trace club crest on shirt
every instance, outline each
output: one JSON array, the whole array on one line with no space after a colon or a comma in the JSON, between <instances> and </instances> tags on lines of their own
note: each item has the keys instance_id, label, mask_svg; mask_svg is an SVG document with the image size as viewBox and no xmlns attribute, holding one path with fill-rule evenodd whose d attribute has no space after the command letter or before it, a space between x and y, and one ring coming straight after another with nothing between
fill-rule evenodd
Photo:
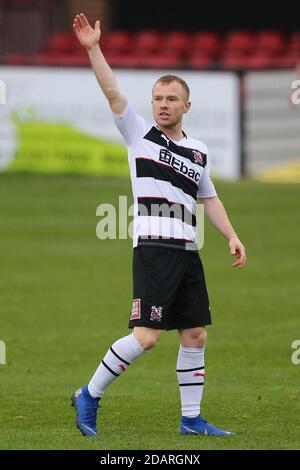
<instances>
[{"instance_id":1,"label":"club crest on shirt","mask_svg":"<svg viewBox=\"0 0 300 470\"><path fill-rule=\"evenodd\" d=\"M162 307L160 306L161 307L152 306L151 309L150 320L153 321L158 321L160 322L162 318Z\"/></svg>"},{"instance_id":2,"label":"club crest on shirt","mask_svg":"<svg viewBox=\"0 0 300 470\"><path fill-rule=\"evenodd\" d=\"M194 162L199 165L203 167L207 166L206 165L207 159L207 155L198 150L192 150L192 151L194 155Z\"/></svg>"}]
</instances>

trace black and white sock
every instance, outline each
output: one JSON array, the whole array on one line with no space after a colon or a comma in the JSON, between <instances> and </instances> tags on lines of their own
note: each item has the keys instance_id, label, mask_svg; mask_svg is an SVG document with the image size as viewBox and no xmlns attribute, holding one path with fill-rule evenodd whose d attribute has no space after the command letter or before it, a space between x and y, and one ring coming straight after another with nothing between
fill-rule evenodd
<instances>
[{"instance_id":1,"label":"black and white sock","mask_svg":"<svg viewBox=\"0 0 300 470\"><path fill-rule=\"evenodd\" d=\"M132 362L142 355L145 351L133 334L131 334L116 341L107 352L88 385L88 391L93 398L102 397L106 389L110 384L114 380L122 374Z\"/></svg>"},{"instance_id":2,"label":"black and white sock","mask_svg":"<svg viewBox=\"0 0 300 470\"><path fill-rule=\"evenodd\" d=\"M186 348L180 345L178 356L176 369L180 390L182 412L182 416L190 417L190 418L198 416L200 413L200 405L202 397L205 373L204 366L204 354L205 348Z\"/></svg>"}]
</instances>

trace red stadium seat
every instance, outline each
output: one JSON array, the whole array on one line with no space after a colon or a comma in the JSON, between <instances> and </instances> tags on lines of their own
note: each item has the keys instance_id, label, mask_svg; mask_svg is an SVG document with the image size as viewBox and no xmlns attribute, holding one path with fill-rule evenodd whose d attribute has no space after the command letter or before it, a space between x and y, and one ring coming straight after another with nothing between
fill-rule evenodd
<instances>
[{"instance_id":1,"label":"red stadium seat","mask_svg":"<svg viewBox=\"0 0 300 470\"><path fill-rule=\"evenodd\" d=\"M138 68L140 63L141 57L139 54L135 55L134 54L116 53L108 53L110 54L106 54L106 58L111 67L116 68L120 67L123 68Z\"/></svg>"},{"instance_id":2,"label":"red stadium seat","mask_svg":"<svg viewBox=\"0 0 300 470\"><path fill-rule=\"evenodd\" d=\"M212 55L203 53L198 53L196 50L196 52L192 54L186 59L185 64L188 67L194 69L202 69L213 68L216 64L215 65L215 60Z\"/></svg>"},{"instance_id":3,"label":"red stadium seat","mask_svg":"<svg viewBox=\"0 0 300 470\"><path fill-rule=\"evenodd\" d=\"M225 39L224 44L224 48L227 53L238 53L247 54L251 52L255 49L255 40L254 33L247 31L233 31L228 33Z\"/></svg>"},{"instance_id":4,"label":"red stadium seat","mask_svg":"<svg viewBox=\"0 0 300 470\"><path fill-rule=\"evenodd\" d=\"M134 35L133 42L133 49L134 53L139 52L147 54L151 53L155 53L159 51L161 47L161 43L162 39L161 35L158 31L152 30L147 30L138 32Z\"/></svg>"},{"instance_id":5,"label":"red stadium seat","mask_svg":"<svg viewBox=\"0 0 300 470\"><path fill-rule=\"evenodd\" d=\"M190 49L195 53L215 55L219 54L221 48L222 42L221 44L221 39L218 33L211 31L203 31L201 32L197 32L192 35L190 42Z\"/></svg>"},{"instance_id":6,"label":"red stadium seat","mask_svg":"<svg viewBox=\"0 0 300 470\"><path fill-rule=\"evenodd\" d=\"M294 68L300 56L295 50L284 50L284 44L278 36L274 34L273 39L269 39L272 36L264 35L264 33L260 33L260 40L259 44L252 53L232 51L231 49L225 51L221 58L221 62L224 68L231 69L257 69L278 68L282 67L287 68L289 67ZM281 49L284 51L280 53Z\"/></svg>"},{"instance_id":7,"label":"red stadium seat","mask_svg":"<svg viewBox=\"0 0 300 470\"><path fill-rule=\"evenodd\" d=\"M60 32L62 33L56 33L49 38L46 43L41 52L46 52L52 54L58 53L65 54L70 54L75 53L78 49L80 47L76 38L74 34L70 33Z\"/></svg>"},{"instance_id":8,"label":"red stadium seat","mask_svg":"<svg viewBox=\"0 0 300 470\"><path fill-rule=\"evenodd\" d=\"M274 59L274 64L276 67L285 68L290 68L294 69L299 62L300 58L300 54L290 53L288 54L283 54L282 56L276 57L275 61Z\"/></svg>"},{"instance_id":9,"label":"red stadium seat","mask_svg":"<svg viewBox=\"0 0 300 470\"><path fill-rule=\"evenodd\" d=\"M226 53L222 56L221 61L222 65L224 69L262 69L276 67L276 58L272 55L263 54L258 52L251 55L244 54L240 54Z\"/></svg>"},{"instance_id":10,"label":"red stadium seat","mask_svg":"<svg viewBox=\"0 0 300 470\"><path fill-rule=\"evenodd\" d=\"M286 41L284 36L281 32L277 31L264 31L257 34L256 39L256 50L261 52L260 53L277 55L276 54L283 53L286 46Z\"/></svg>"},{"instance_id":11,"label":"red stadium seat","mask_svg":"<svg viewBox=\"0 0 300 470\"><path fill-rule=\"evenodd\" d=\"M114 54L107 56L107 60L112 67L145 68L172 68L181 67L181 60L176 56L172 54L163 54L157 55L155 54L147 55L140 53L135 54Z\"/></svg>"},{"instance_id":12,"label":"red stadium seat","mask_svg":"<svg viewBox=\"0 0 300 470\"><path fill-rule=\"evenodd\" d=\"M287 54L295 53L296 54L300 54L300 33L292 33L289 39L286 50Z\"/></svg>"},{"instance_id":13,"label":"red stadium seat","mask_svg":"<svg viewBox=\"0 0 300 470\"><path fill-rule=\"evenodd\" d=\"M104 51L108 51L116 53L128 53L132 48L132 44L131 37L128 32L124 31L112 31L102 36L104 37L100 39L100 44L102 44Z\"/></svg>"},{"instance_id":14,"label":"red stadium seat","mask_svg":"<svg viewBox=\"0 0 300 470\"><path fill-rule=\"evenodd\" d=\"M159 69L170 68L181 68L182 64L181 58L177 56L172 54L163 54L163 53L158 55L144 56L139 63L140 67L147 68Z\"/></svg>"},{"instance_id":15,"label":"red stadium seat","mask_svg":"<svg viewBox=\"0 0 300 470\"><path fill-rule=\"evenodd\" d=\"M246 56L245 54L241 54L229 52L225 52L220 59L221 64L224 69L243 69L245 65L246 61Z\"/></svg>"},{"instance_id":16,"label":"red stadium seat","mask_svg":"<svg viewBox=\"0 0 300 470\"><path fill-rule=\"evenodd\" d=\"M256 53L246 58L245 59L244 67L248 69L264 69L276 67L276 59L274 56L266 54L260 53Z\"/></svg>"},{"instance_id":17,"label":"red stadium seat","mask_svg":"<svg viewBox=\"0 0 300 470\"><path fill-rule=\"evenodd\" d=\"M190 50L191 46L191 42L189 33L182 31L174 31L172 32L167 32L161 36L161 52L168 53L174 53L180 55L185 53Z\"/></svg>"}]
</instances>

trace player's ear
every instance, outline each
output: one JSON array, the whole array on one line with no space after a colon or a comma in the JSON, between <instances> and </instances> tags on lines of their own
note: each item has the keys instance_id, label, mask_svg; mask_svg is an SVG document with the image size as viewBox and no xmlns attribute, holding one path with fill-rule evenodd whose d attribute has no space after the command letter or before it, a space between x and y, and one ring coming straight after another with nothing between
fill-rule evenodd
<instances>
[{"instance_id":1,"label":"player's ear","mask_svg":"<svg viewBox=\"0 0 300 470\"><path fill-rule=\"evenodd\" d=\"M187 113L189 110L191 106L191 102L189 101L188 100L185 104L185 108L184 112Z\"/></svg>"}]
</instances>

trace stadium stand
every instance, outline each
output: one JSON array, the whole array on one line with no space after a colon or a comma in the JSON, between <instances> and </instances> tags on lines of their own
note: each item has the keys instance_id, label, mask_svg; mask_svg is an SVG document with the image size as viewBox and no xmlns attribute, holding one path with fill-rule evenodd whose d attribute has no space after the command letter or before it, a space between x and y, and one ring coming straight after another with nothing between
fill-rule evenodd
<instances>
[{"instance_id":1,"label":"stadium stand","mask_svg":"<svg viewBox=\"0 0 300 470\"><path fill-rule=\"evenodd\" d=\"M233 69L258 70L270 68L293 68L300 59L300 33L295 32L285 36L281 31L260 31L256 32L247 30L230 31L222 34L216 31L197 31L193 32L181 31L172 31L164 32L153 30L145 30L135 32L115 30L102 34L101 41L101 47L110 64L114 67L137 68L170 68L205 69ZM89 61L85 53L79 46L72 32L56 32L47 39L37 54L29 55L16 51L6 54L2 58L2 63L9 65L89 66Z\"/></svg>"}]
</instances>

